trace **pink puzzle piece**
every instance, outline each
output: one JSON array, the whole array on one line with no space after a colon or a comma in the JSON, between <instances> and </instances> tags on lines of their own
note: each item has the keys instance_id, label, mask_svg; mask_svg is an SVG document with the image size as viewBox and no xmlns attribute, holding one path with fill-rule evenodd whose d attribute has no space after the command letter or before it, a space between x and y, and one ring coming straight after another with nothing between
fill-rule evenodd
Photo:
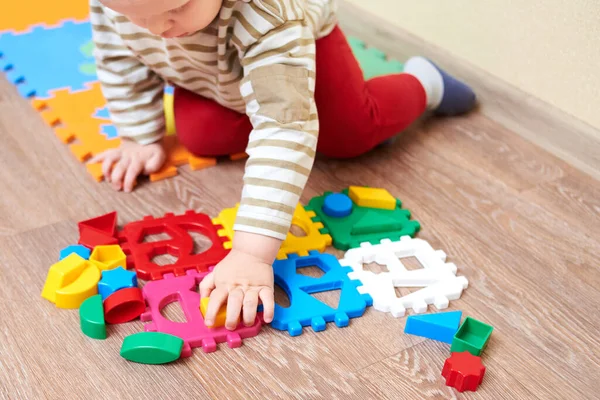
<instances>
[{"instance_id":1,"label":"pink puzzle piece","mask_svg":"<svg viewBox=\"0 0 600 400\"><path fill-rule=\"evenodd\" d=\"M262 326L262 318L258 316L253 326L247 327L241 323L235 331L229 331L223 327L210 329L204 323L203 317L200 311L200 297L196 287L209 272L199 273L194 270L190 270L183 276L176 277L172 274L165 274L162 280L148 282L143 289L143 294L148 306L147 311L141 315L141 321L153 321L145 325L145 331L159 332L173 335L182 338L184 342L181 357L189 357L192 353L192 348L201 346L205 353L217 351L217 343L227 342L229 348L236 348L242 346L242 339L258 335ZM162 316L161 311L165 306L178 300L187 321L183 323L170 321Z\"/></svg>"}]
</instances>

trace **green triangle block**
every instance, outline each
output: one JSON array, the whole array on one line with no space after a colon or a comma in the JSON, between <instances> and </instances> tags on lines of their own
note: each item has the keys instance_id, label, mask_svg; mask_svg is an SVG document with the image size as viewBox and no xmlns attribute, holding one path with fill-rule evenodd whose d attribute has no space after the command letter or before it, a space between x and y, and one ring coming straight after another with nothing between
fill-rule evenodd
<instances>
[{"instance_id":1,"label":"green triangle block","mask_svg":"<svg viewBox=\"0 0 600 400\"><path fill-rule=\"evenodd\" d=\"M354 235L358 235L389 232L392 231L401 230L403 226L401 222L393 218L392 212L385 213L382 211L368 211L351 227L351 233Z\"/></svg>"},{"instance_id":2,"label":"green triangle block","mask_svg":"<svg viewBox=\"0 0 600 400\"><path fill-rule=\"evenodd\" d=\"M145 364L163 364L175 361L180 358L184 342L181 338L171 335L158 332L141 332L125 337L123 342L120 354L124 358L130 361Z\"/></svg>"},{"instance_id":3,"label":"green triangle block","mask_svg":"<svg viewBox=\"0 0 600 400\"><path fill-rule=\"evenodd\" d=\"M79 309L81 330L88 337L96 339L106 339L107 337L106 326L104 316L103 304L101 295L94 295L85 300L81 305Z\"/></svg>"}]
</instances>

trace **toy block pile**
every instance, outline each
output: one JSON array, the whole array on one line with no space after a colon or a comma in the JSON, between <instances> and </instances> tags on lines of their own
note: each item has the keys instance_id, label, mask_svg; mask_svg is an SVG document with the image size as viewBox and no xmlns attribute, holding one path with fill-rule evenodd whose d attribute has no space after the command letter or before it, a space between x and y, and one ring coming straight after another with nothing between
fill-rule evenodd
<instances>
[{"instance_id":1,"label":"toy block pile","mask_svg":"<svg viewBox=\"0 0 600 400\"><path fill-rule=\"evenodd\" d=\"M230 331L224 328L225 308L221 310L214 326L206 326L204 319L208 299L201 299L197 289L200 282L230 251L234 233L233 228L238 206L221 210L216 218L192 211L179 215L168 214L159 218L148 216L139 221L130 222L118 230L116 212L79 222L79 242L60 251L59 261L50 268L42 296L62 308L79 308L82 333L96 339L107 339L107 325L124 323L139 318L145 322L145 331L125 338L120 354L128 360L152 364L169 362L192 355L192 348L201 347L205 353L216 351L218 343L224 342L231 348L240 347L244 339L259 335L263 324L260 311L253 326L246 327L240 322L236 330ZM304 235L288 234L273 264L275 283L285 291L291 301L288 308L276 304L272 329L287 331L290 336L301 335L305 326L316 332L325 330L328 322L340 327L348 327L351 319L363 316L367 307L373 305L376 310L401 318L409 308L416 314L424 314L431 303L438 310L447 308L450 301L459 299L468 282L464 276L457 275L457 265L446 262L446 253L434 249L425 241L414 237L421 227L406 208L385 189L352 186L339 193L328 192L311 200L307 206L297 205L292 223L304 230ZM443 370L448 384L460 390L474 390L484 377L478 357L489 340L492 328L472 318L466 318L460 327L461 311L409 316L404 332L452 344L452 355ZM161 314L162 309L174 300L179 302L187 319L184 323L170 321ZM316 299L312 293L341 290L339 305L334 308ZM191 232L200 234L210 241L210 248L197 254ZM176 261L166 265L157 265L153 258L166 254L176 257ZM422 269L408 269L402 261L414 257L421 263ZM324 273L319 277L306 276L301 269L315 266ZM364 268L374 262L387 267L387 271L377 274ZM342 260L324 252L331 247L346 251ZM395 288L419 288L406 296L397 297ZM160 240L148 240L148 236L162 235Z\"/></svg>"},{"instance_id":2,"label":"toy block pile","mask_svg":"<svg viewBox=\"0 0 600 400\"><path fill-rule=\"evenodd\" d=\"M106 150L118 147L120 143L116 128L112 126L96 73L93 51L94 47L89 19L89 0L81 0L23 0L19 6L0 11L0 69L23 97L31 99L33 107L38 110L45 122L53 128L58 139L67 146L79 162L85 163L94 156ZM211 167L217 164L216 158L194 157L177 141L174 111L174 89L166 85L164 97L165 117L168 134L164 144L167 151L167 160L162 169L150 175L151 183L178 175L178 168L188 164L193 171ZM403 67L400 62L388 60L381 51L368 47L360 40L350 39L351 46L367 77L402 71ZM100 163L87 164L86 169L95 180L101 181L103 177ZM230 160L238 160L246 157L245 153L229 155Z\"/></svg>"}]
</instances>

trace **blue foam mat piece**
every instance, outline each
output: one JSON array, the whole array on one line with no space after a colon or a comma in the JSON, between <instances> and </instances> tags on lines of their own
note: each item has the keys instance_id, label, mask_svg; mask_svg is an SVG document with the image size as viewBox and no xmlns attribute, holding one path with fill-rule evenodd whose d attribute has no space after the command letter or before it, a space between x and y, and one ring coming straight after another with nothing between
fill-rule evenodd
<instances>
[{"instance_id":1,"label":"blue foam mat piece","mask_svg":"<svg viewBox=\"0 0 600 400\"><path fill-rule=\"evenodd\" d=\"M74 90L86 89L85 84L96 81L98 77L80 73L80 65L93 63L93 59L83 53L80 47L91 40L91 26L89 22L80 22L66 21L60 26L49 28L37 26L29 31L17 34L10 32L0 34L0 68L7 73L7 77L18 89L20 94L25 97L37 96L43 98L51 96L49 91L64 88L70 88Z\"/></svg>"}]
</instances>

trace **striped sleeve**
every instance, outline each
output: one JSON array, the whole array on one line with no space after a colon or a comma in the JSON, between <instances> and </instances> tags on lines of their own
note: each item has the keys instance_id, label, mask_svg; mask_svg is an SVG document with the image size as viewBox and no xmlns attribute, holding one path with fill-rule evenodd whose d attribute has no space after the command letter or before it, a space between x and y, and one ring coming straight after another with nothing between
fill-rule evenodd
<instances>
[{"instance_id":1,"label":"striped sleeve","mask_svg":"<svg viewBox=\"0 0 600 400\"><path fill-rule=\"evenodd\" d=\"M155 142L162 137L164 129L164 112L162 102L164 83L152 70L138 60L133 53L125 44L115 23L107 14L103 6L96 0L90 0L90 16L95 47L94 53L97 67L97 72L113 123L115 124L121 137L127 137L139 143L144 144Z\"/></svg>"},{"instance_id":2,"label":"striped sleeve","mask_svg":"<svg viewBox=\"0 0 600 400\"><path fill-rule=\"evenodd\" d=\"M294 211L310 174L314 161L319 129L316 104L314 99L315 81L315 45L314 32L305 24L302 7L294 7L295 1L253 0L240 18L243 22L233 29L240 47L244 76L240 88L253 127L247 150L249 157L246 166L241 204L234 229L284 239L288 233Z\"/></svg>"}]
</instances>

